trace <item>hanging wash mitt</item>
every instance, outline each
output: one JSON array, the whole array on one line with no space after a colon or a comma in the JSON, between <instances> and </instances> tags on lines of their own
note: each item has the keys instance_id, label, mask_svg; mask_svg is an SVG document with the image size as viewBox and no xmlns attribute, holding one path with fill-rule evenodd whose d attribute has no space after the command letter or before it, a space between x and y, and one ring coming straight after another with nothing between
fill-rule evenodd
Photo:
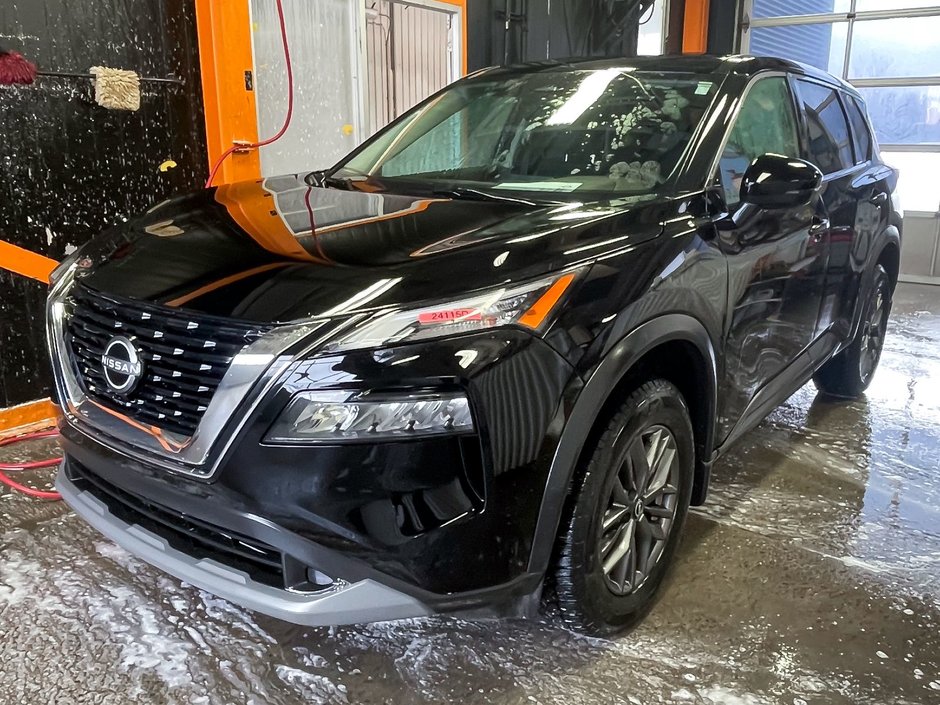
<instances>
[{"instance_id":1,"label":"hanging wash mitt","mask_svg":"<svg viewBox=\"0 0 940 705\"><path fill-rule=\"evenodd\" d=\"M90 69L90 73L95 77L95 101L103 107L111 109L137 111L140 106L140 79L137 73L133 71L94 66Z\"/></svg>"}]
</instances>

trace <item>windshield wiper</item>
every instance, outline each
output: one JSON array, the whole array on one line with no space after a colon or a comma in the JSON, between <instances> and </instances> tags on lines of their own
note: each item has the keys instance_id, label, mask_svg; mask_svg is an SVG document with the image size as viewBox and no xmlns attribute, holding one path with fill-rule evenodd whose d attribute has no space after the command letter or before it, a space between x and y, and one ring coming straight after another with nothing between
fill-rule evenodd
<instances>
[{"instance_id":1,"label":"windshield wiper","mask_svg":"<svg viewBox=\"0 0 940 705\"><path fill-rule=\"evenodd\" d=\"M368 178L357 176L337 176L329 175L320 180L320 185L323 186L342 188L346 190L352 190L351 185L356 182L366 181Z\"/></svg>"},{"instance_id":2,"label":"windshield wiper","mask_svg":"<svg viewBox=\"0 0 940 705\"><path fill-rule=\"evenodd\" d=\"M351 190L351 184L355 182L367 180L371 176L363 172L359 172L346 167L340 169L324 170L310 172L305 178L306 183L311 186L320 187L326 187L343 188L347 190ZM347 176L337 176L335 173L343 170L355 172Z\"/></svg>"},{"instance_id":3,"label":"windshield wiper","mask_svg":"<svg viewBox=\"0 0 940 705\"><path fill-rule=\"evenodd\" d=\"M552 202L521 198L497 194L490 192L467 187L450 187L452 188L437 189L433 191L433 195L446 197L457 200L470 200L514 203L531 206L544 205Z\"/></svg>"}]
</instances>

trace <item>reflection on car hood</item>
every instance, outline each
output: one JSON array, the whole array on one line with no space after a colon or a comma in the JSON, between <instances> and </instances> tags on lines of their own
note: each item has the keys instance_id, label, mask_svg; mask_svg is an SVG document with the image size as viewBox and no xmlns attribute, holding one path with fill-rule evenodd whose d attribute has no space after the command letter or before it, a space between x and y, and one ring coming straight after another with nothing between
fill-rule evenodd
<instances>
[{"instance_id":1,"label":"reflection on car hood","mask_svg":"<svg viewBox=\"0 0 940 705\"><path fill-rule=\"evenodd\" d=\"M376 308L459 297L472 291L536 276L656 237L661 230L663 202L650 195L603 204L533 205L309 187L299 175L222 186L161 203L139 218L118 226L93 241L82 253L78 273L85 285L114 295L260 322L289 321L328 313L335 315Z\"/></svg>"}]
</instances>

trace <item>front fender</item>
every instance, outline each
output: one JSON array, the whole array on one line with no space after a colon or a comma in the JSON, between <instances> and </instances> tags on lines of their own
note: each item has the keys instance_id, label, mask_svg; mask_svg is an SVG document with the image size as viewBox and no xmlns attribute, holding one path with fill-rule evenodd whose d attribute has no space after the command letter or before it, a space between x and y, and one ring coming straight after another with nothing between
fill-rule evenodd
<instances>
[{"instance_id":1,"label":"front fender","mask_svg":"<svg viewBox=\"0 0 940 705\"><path fill-rule=\"evenodd\" d=\"M714 441L714 422L717 405L717 376L714 346L704 324L689 315L674 313L660 316L643 323L616 343L591 373L578 396L570 413L550 466L539 514L529 565L529 572L544 572L548 567L571 482L592 429L618 385L642 357L659 345L673 341L682 341L693 345L700 356L703 370L706 423L704 436L698 444L697 480L693 498L704 498Z\"/></svg>"}]
</instances>

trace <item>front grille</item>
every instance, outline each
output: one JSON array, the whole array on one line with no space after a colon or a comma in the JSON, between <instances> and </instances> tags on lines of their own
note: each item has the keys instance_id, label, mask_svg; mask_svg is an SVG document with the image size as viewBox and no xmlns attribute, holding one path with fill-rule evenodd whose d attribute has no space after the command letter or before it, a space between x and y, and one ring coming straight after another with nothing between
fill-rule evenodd
<instances>
[{"instance_id":1,"label":"front grille","mask_svg":"<svg viewBox=\"0 0 940 705\"><path fill-rule=\"evenodd\" d=\"M70 294L71 317L67 328L66 339L86 392L92 398L145 424L187 436L192 435L232 360L244 346L258 339L269 327L203 315L100 293L79 283ZM142 362L142 377L134 389L126 394L116 392L106 383L101 358L110 339L118 335L129 338L137 348Z\"/></svg>"},{"instance_id":2,"label":"front grille","mask_svg":"<svg viewBox=\"0 0 940 705\"><path fill-rule=\"evenodd\" d=\"M157 504L112 485L71 458L67 465L69 478L80 491L87 491L106 505L110 513L125 523L138 526L164 539L175 549L197 559L208 558L246 573L252 580L278 588L285 588L284 556L276 549L268 545L201 521Z\"/></svg>"}]
</instances>

